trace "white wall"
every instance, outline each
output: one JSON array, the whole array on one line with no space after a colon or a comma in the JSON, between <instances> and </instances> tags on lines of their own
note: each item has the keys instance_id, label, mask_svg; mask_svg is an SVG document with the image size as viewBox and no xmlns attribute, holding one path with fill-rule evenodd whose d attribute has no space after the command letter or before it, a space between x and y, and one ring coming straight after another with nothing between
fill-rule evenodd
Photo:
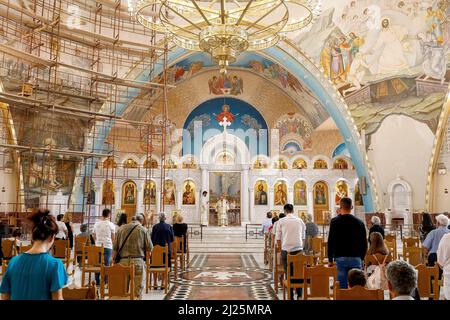
<instances>
[{"instance_id":1,"label":"white wall","mask_svg":"<svg viewBox=\"0 0 450 320\"><path fill-rule=\"evenodd\" d=\"M446 132L443 139L443 143L442 147L440 151L439 159L438 163L441 163L446 169L446 174L442 175L438 174L438 168L436 168L433 192L434 201L433 206L433 212L450 212L450 118L448 118ZM444 193L446 188L448 193Z\"/></svg>"},{"instance_id":2,"label":"white wall","mask_svg":"<svg viewBox=\"0 0 450 320\"><path fill-rule=\"evenodd\" d=\"M425 210L425 203L426 185L428 173L428 168L434 140L434 135L428 126L420 122L406 116L400 115L390 115L382 123L379 129L372 135L371 142L368 153L369 159L374 168L374 173L380 200L381 209L383 210L389 207L389 197L387 193L387 185L399 175L412 186L413 210Z\"/></svg>"}]
</instances>

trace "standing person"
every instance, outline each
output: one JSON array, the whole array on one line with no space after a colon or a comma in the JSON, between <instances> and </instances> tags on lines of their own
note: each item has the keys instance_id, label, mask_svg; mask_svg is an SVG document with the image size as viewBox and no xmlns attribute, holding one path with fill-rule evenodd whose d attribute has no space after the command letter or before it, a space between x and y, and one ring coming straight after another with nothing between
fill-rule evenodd
<instances>
[{"instance_id":1,"label":"standing person","mask_svg":"<svg viewBox=\"0 0 450 320\"><path fill-rule=\"evenodd\" d=\"M101 220L95 222L93 229L93 236L95 243L95 245L100 247L103 246L104 250L104 265L109 266L111 262L112 252L113 248L113 244L115 240L115 228L114 224L110 221L110 217L111 213L110 209L104 208L102 214ZM95 279L98 286L99 283L99 273L95 273Z\"/></svg>"},{"instance_id":2,"label":"standing person","mask_svg":"<svg viewBox=\"0 0 450 320\"><path fill-rule=\"evenodd\" d=\"M450 300L450 234L445 234L442 238L439 244L437 252L437 262L443 270L443 277L444 275L443 283L444 295L446 300Z\"/></svg>"},{"instance_id":3,"label":"standing person","mask_svg":"<svg viewBox=\"0 0 450 320\"><path fill-rule=\"evenodd\" d=\"M120 257L119 263L125 265L129 265L133 263L135 267L135 296L138 300L142 299L143 284L143 280L146 252L152 250L153 246L147 229L142 226L144 219L143 215L138 214L132 222L121 227L117 234L116 240L113 245L113 261L116 261L116 256L119 255Z\"/></svg>"},{"instance_id":4,"label":"standing person","mask_svg":"<svg viewBox=\"0 0 450 320\"><path fill-rule=\"evenodd\" d=\"M369 233L368 240L370 244L371 240L370 237L373 232L377 232L381 234L381 235L384 240L384 230L382 226L381 228L381 221L379 217L377 216L373 216L371 219L371 223L372 225L370 229L369 228Z\"/></svg>"},{"instance_id":5,"label":"standing person","mask_svg":"<svg viewBox=\"0 0 450 320\"><path fill-rule=\"evenodd\" d=\"M392 262L387 266L386 275L388 283L389 291L392 297L392 300L415 300L412 296L417 286L417 273L413 266L406 262L401 260L397 260Z\"/></svg>"},{"instance_id":6,"label":"standing person","mask_svg":"<svg viewBox=\"0 0 450 320\"><path fill-rule=\"evenodd\" d=\"M165 212L159 212L159 223L154 225L152 231L151 238L153 245L158 245L163 247L167 245L168 247L168 252L169 258L171 255L171 244L174 240L174 234L172 226L166 223L166 216ZM168 259L169 265L169 269L171 266L171 258Z\"/></svg>"},{"instance_id":7,"label":"standing person","mask_svg":"<svg viewBox=\"0 0 450 320\"><path fill-rule=\"evenodd\" d=\"M293 209L294 209L292 204L285 204L284 207L284 211L286 214L285 218L281 219L277 222L278 226L277 225L276 237L277 245L281 247L281 258L285 269L287 273L287 255L290 254L294 255L298 253L302 252L305 238L305 233L306 227L303 221L299 218L293 215ZM299 298L302 293L301 289L297 289L297 294ZM291 298L293 295L291 292Z\"/></svg>"},{"instance_id":8,"label":"standing person","mask_svg":"<svg viewBox=\"0 0 450 320\"><path fill-rule=\"evenodd\" d=\"M70 248L73 249L73 244L74 240L73 229L72 217L72 213L68 212L66 212L62 221L64 222L68 231L67 234L70 244Z\"/></svg>"},{"instance_id":9,"label":"standing person","mask_svg":"<svg viewBox=\"0 0 450 320\"><path fill-rule=\"evenodd\" d=\"M28 218L32 223L32 235L33 245L31 249L24 253L12 258L2 279L0 290L3 300L63 300L62 289L67 283L68 276L64 266L61 260L53 257L49 253L58 232L58 226L54 218L48 210L43 211L39 210L33 214Z\"/></svg>"},{"instance_id":10,"label":"standing person","mask_svg":"<svg viewBox=\"0 0 450 320\"><path fill-rule=\"evenodd\" d=\"M209 208L209 201L207 196L208 192L207 191L203 191L202 193L201 202L201 223L202 225L206 225L208 224Z\"/></svg>"},{"instance_id":11,"label":"standing person","mask_svg":"<svg viewBox=\"0 0 450 320\"><path fill-rule=\"evenodd\" d=\"M63 214L59 214L58 216L57 214L57 221L56 223L58 227L58 232L56 236L56 240L65 239L67 239L68 235L68 230L66 224L61 220L65 217L64 216Z\"/></svg>"},{"instance_id":12,"label":"standing person","mask_svg":"<svg viewBox=\"0 0 450 320\"><path fill-rule=\"evenodd\" d=\"M182 214L178 214L175 222L172 227L173 228L173 232L175 237L183 237L184 235L184 247L186 251L187 249L187 237L188 225L182 221L185 219L183 218Z\"/></svg>"},{"instance_id":13,"label":"standing person","mask_svg":"<svg viewBox=\"0 0 450 320\"><path fill-rule=\"evenodd\" d=\"M423 242L426 238L429 232L430 232L436 228L432 220L432 218L430 214L428 213L423 213L422 216L422 222L420 228L420 237Z\"/></svg>"},{"instance_id":14,"label":"standing person","mask_svg":"<svg viewBox=\"0 0 450 320\"><path fill-rule=\"evenodd\" d=\"M437 252L439 244L442 238L445 234L450 233L450 231L447 227L449 223L448 217L443 214L441 214L436 217L438 227L430 232L428 234L426 238L423 243L423 247L428 254L428 266L434 266L437 260Z\"/></svg>"},{"instance_id":15,"label":"standing person","mask_svg":"<svg viewBox=\"0 0 450 320\"><path fill-rule=\"evenodd\" d=\"M333 264L334 259L336 262L338 277L340 288L347 289L347 274L349 270L355 268L362 269L362 262L366 254L367 248L367 244L366 229L363 222L350 213L353 208L351 199L344 197L340 201L339 215L331 219L328 240L328 253L329 265Z\"/></svg>"},{"instance_id":16,"label":"standing person","mask_svg":"<svg viewBox=\"0 0 450 320\"><path fill-rule=\"evenodd\" d=\"M268 233L268 230L269 228L272 224L272 212L270 211L266 213L266 218L262 224L262 231L264 235Z\"/></svg>"},{"instance_id":17,"label":"standing person","mask_svg":"<svg viewBox=\"0 0 450 320\"><path fill-rule=\"evenodd\" d=\"M219 201L217 202L216 207L218 219L218 225L223 227L228 226L228 211L230 208L229 203L224 194L222 194Z\"/></svg>"},{"instance_id":18,"label":"standing person","mask_svg":"<svg viewBox=\"0 0 450 320\"><path fill-rule=\"evenodd\" d=\"M306 228L306 239L304 249L305 252L309 252L312 248L310 248L310 243L311 239L319 235L319 229L317 225L312 220L312 215L310 214L308 214L306 218L307 222L305 226Z\"/></svg>"}]
</instances>

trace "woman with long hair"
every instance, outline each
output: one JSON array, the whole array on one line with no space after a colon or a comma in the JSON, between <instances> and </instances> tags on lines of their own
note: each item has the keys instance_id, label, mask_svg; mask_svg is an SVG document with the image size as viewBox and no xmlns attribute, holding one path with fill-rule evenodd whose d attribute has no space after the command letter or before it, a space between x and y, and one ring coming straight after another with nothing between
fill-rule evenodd
<instances>
[{"instance_id":1,"label":"woman with long hair","mask_svg":"<svg viewBox=\"0 0 450 320\"><path fill-rule=\"evenodd\" d=\"M372 255L379 254L384 256L389 255L389 251L383 240L381 233L377 232L372 232L370 235L370 246L367 252L367 255Z\"/></svg>"},{"instance_id":2,"label":"woman with long hair","mask_svg":"<svg viewBox=\"0 0 450 320\"><path fill-rule=\"evenodd\" d=\"M423 213L422 216L422 223L420 227L420 235L421 241L424 241L428 234L430 232L436 228L432 220L432 218L430 214L428 213Z\"/></svg>"},{"instance_id":3,"label":"woman with long hair","mask_svg":"<svg viewBox=\"0 0 450 320\"><path fill-rule=\"evenodd\" d=\"M61 260L53 257L49 253L58 232L58 226L53 216L46 210L40 210L35 212L28 218L32 224L32 236L33 244L31 249L11 259L7 269L2 279L0 290L3 300L63 300L62 289L67 284L68 276L64 266Z\"/></svg>"}]
</instances>

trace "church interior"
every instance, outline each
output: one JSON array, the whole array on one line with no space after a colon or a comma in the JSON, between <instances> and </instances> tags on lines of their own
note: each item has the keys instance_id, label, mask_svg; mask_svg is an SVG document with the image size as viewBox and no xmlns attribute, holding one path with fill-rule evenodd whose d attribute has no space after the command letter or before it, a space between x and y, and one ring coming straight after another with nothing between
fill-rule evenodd
<instances>
[{"instance_id":1,"label":"church interior","mask_svg":"<svg viewBox=\"0 0 450 320\"><path fill-rule=\"evenodd\" d=\"M0 0L0 184L1 298L21 300L20 285L14 283L19 264L53 239L46 252L63 264L64 271L57 291L47 289L50 298L73 299L211 300L280 300L293 298L292 288L303 290L298 299L391 300L399 294L392 287L388 264L374 264L387 275L389 286L373 287L369 252L361 257L361 268L368 285L355 289L341 285L339 255L333 265L329 240L335 220L344 216L346 200L351 199L348 214L364 225L365 245L373 254L370 233L381 228L381 243L391 263L401 261L416 270L415 291L422 300L450 300L450 206L450 33L450 0L441 0L71 0ZM299 258L286 244L288 216L301 230ZM38 229L50 226L52 220L59 229L47 239L40 239ZM311 278L325 277L325 290L313 288ZM162 225L168 225L172 240L161 244ZM139 253L123 254L135 245ZM128 225L138 226L140 239ZM185 227L182 235L177 235L179 224ZM425 231L428 221L433 231Z\"/></svg>"}]
</instances>

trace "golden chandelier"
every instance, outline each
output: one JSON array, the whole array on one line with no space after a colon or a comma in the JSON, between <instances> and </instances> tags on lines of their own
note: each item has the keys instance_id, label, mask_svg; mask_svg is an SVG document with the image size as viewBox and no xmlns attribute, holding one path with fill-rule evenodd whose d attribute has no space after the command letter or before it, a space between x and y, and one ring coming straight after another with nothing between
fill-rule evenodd
<instances>
[{"instance_id":1,"label":"golden chandelier","mask_svg":"<svg viewBox=\"0 0 450 320\"><path fill-rule=\"evenodd\" d=\"M157 32L167 34L174 44L187 50L207 52L220 67L222 72L226 72L226 67L236 61L237 57L241 52L261 50L274 46L286 33L296 31L306 27L314 22L321 12L321 0L128 0L128 9L131 15L143 26Z\"/></svg>"}]
</instances>

